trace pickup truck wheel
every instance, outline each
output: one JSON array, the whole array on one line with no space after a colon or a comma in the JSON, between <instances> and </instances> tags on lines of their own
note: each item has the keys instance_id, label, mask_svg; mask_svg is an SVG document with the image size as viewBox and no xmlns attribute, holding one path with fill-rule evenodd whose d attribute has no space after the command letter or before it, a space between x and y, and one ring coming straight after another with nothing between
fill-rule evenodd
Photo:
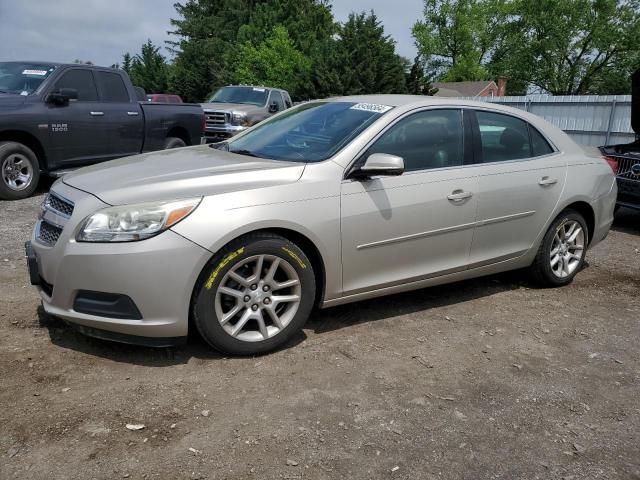
<instances>
[{"instance_id":1,"label":"pickup truck wheel","mask_svg":"<svg viewBox=\"0 0 640 480\"><path fill-rule=\"evenodd\" d=\"M556 219L549 228L543 239L531 268L531 272L536 282L542 286L553 287L563 286L571 283L575 276L581 269L584 262L588 240L588 231L586 223L582 215L572 210L565 210Z\"/></svg>"},{"instance_id":2,"label":"pickup truck wheel","mask_svg":"<svg viewBox=\"0 0 640 480\"><path fill-rule=\"evenodd\" d=\"M36 156L32 150L20 143L7 141L8 142L0 142L0 198L6 200L13 200L26 198L32 195L38 185L40 174L40 167Z\"/></svg>"},{"instance_id":3,"label":"pickup truck wheel","mask_svg":"<svg viewBox=\"0 0 640 480\"><path fill-rule=\"evenodd\" d=\"M169 149L185 147L186 143L181 138L175 137L167 137L165 141L164 148L165 149Z\"/></svg>"},{"instance_id":4,"label":"pickup truck wheel","mask_svg":"<svg viewBox=\"0 0 640 480\"><path fill-rule=\"evenodd\" d=\"M231 243L217 254L203 271L196 289L192 306L194 323L203 338L214 348L224 353L234 355L254 355L269 352L281 346L302 329L314 305L316 289L313 269L310 261L299 247L283 237L268 233L258 233L245 236Z\"/></svg>"}]
</instances>

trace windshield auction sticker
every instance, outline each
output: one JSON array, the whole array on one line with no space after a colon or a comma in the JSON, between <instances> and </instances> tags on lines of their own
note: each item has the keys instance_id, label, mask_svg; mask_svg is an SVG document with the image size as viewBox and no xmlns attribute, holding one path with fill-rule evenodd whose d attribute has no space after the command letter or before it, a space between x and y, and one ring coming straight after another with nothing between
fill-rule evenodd
<instances>
[{"instance_id":1,"label":"windshield auction sticker","mask_svg":"<svg viewBox=\"0 0 640 480\"><path fill-rule=\"evenodd\" d=\"M384 113L393 108L393 107L385 105L378 104L364 103L359 103L350 107L350 109L355 110L359 110L377 113Z\"/></svg>"},{"instance_id":2,"label":"windshield auction sticker","mask_svg":"<svg viewBox=\"0 0 640 480\"><path fill-rule=\"evenodd\" d=\"M25 75L32 75L43 76L47 75L48 72L45 70L39 70L25 69L27 70L23 70L22 74Z\"/></svg>"}]
</instances>

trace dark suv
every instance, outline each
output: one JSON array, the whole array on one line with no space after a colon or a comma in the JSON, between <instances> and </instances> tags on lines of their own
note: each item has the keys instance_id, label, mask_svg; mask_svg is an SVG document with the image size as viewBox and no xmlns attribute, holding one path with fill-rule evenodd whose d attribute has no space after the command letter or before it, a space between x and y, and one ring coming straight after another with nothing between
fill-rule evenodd
<instances>
[{"instance_id":1,"label":"dark suv","mask_svg":"<svg viewBox=\"0 0 640 480\"><path fill-rule=\"evenodd\" d=\"M640 90L640 70L637 70L632 77L632 110L631 121L632 127L637 136L636 141L628 144L613 145L601 147L600 149L617 173L618 192L617 205L638 210L640 210Z\"/></svg>"}]
</instances>

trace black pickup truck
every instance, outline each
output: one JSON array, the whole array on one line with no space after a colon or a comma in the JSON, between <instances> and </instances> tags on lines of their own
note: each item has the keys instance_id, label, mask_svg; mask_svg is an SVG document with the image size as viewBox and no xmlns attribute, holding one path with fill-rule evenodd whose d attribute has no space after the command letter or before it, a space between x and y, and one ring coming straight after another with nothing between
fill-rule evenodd
<instances>
[{"instance_id":1,"label":"black pickup truck","mask_svg":"<svg viewBox=\"0 0 640 480\"><path fill-rule=\"evenodd\" d=\"M602 152L606 157L615 167L617 171L618 196L617 201L617 207L625 207L640 210L640 70L637 70L632 77L632 105L631 124L633 129L636 134L636 141L631 143L606 146L600 148Z\"/></svg>"},{"instance_id":2,"label":"black pickup truck","mask_svg":"<svg viewBox=\"0 0 640 480\"><path fill-rule=\"evenodd\" d=\"M37 187L41 172L55 176L78 167L139 153L200 143L204 127L204 113L199 104L167 104L146 102L143 90L133 86L124 71L87 65L72 65L41 62L0 62L0 199L18 199L30 196Z\"/></svg>"}]
</instances>

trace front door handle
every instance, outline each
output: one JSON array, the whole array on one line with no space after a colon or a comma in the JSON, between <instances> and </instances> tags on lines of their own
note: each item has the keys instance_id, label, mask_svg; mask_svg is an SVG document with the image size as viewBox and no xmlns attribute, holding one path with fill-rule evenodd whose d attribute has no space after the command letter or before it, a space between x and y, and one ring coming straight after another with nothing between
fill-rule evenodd
<instances>
[{"instance_id":1,"label":"front door handle","mask_svg":"<svg viewBox=\"0 0 640 480\"><path fill-rule=\"evenodd\" d=\"M90 114L92 116L104 116L104 112L100 111L91 111Z\"/></svg>"},{"instance_id":2,"label":"front door handle","mask_svg":"<svg viewBox=\"0 0 640 480\"><path fill-rule=\"evenodd\" d=\"M558 180L554 178L551 178L547 176L543 176L539 181L538 184L542 186L547 186L556 184Z\"/></svg>"},{"instance_id":3,"label":"front door handle","mask_svg":"<svg viewBox=\"0 0 640 480\"><path fill-rule=\"evenodd\" d=\"M460 202L473 196L473 193L469 192L466 192L462 190L454 190L451 194L447 196L448 200L455 202Z\"/></svg>"},{"instance_id":4,"label":"front door handle","mask_svg":"<svg viewBox=\"0 0 640 480\"><path fill-rule=\"evenodd\" d=\"M128 111L127 114L129 116L138 116L139 114L139 112L135 111Z\"/></svg>"}]
</instances>

